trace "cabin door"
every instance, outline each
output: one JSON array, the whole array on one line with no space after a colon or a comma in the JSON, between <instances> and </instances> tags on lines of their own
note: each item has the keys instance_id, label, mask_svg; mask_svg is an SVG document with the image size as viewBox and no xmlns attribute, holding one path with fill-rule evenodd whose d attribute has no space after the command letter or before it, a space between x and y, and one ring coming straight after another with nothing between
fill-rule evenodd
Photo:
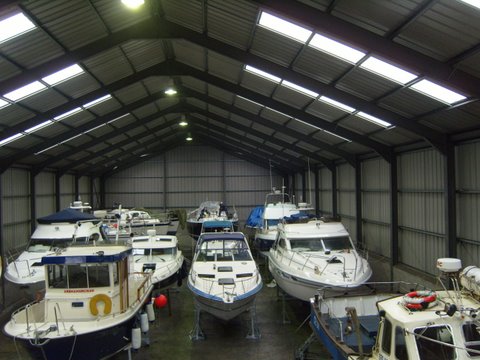
<instances>
[{"instance_id":1,"label":"cabin door","mask_svg":"<svg viewBox=\"0 0 480 360\"><path fill-rule=\"evenodd\" d=\"M120 294L120 304L121 312L122 312L126 311L129 305L128 281L128 262L126 257L125 259L124 259L118 263L119 267L119 272Z\"/></svg>"}]
</instances>

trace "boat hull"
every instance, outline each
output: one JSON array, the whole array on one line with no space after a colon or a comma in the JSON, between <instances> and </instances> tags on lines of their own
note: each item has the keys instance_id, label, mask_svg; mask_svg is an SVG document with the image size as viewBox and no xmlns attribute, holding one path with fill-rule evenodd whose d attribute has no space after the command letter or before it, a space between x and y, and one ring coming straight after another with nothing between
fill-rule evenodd
<instances>
[{"instance_id":1,"label":"boat hull","mask_svg":"<svg viewBox=\"0 0 480 360\"><path fill-rule=\"evenodd\" d=\"M46 343L41 346L32 344L34 341L29 339L15 338L15 342L21 342L24 347L34 359L50 360L65 359L77 360L92 359L101 359L109 357L125 348L130 342L132 334L131 330L135 322L135 316L121 323L95 332L82 334L75 336L69 336L58 338L54 338L50 340L39 338L37 342L39 344Z\"/></svg>"}]
</instances>

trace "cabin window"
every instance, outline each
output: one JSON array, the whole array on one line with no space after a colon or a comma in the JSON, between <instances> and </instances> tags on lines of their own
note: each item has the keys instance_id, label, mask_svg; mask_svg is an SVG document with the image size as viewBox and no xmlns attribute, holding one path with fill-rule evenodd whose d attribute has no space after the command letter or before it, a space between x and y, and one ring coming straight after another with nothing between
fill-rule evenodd
<instances>
[{"instance_id":1,"label":"cabin window","mask_svg":"<svg viewBox=\"0 0 480 360\"><path fill-rule=\"evenodd\" d=\"M53 250L55 248L65 248L72 242L72 238L65 239L31 239L31 240L28 246L28 251L30 252L41 253Z\"/></svg>"},{"instance_id":2,"label":"cabin window","mask_svg":"<svg viewBox=\"0 0 480 360\"><path fill-rule=\"evenodd\" d=\"M321 238L297 238L293 239L290 239L290 245L292 250L299 251L323 251L324 249L323 245L322 244Z\"/></svg>"},{"instance_id":3,"label":"cabin window","mask_svg":"<svg viewBox=\"0 0 480 360\"><path fill-rule=\"evenodd\" d=\"M108 264L89 264L87 265L83 264L81 265L49 265L48 270L49 288L56 288L71 289L80 288L89 288L110 286L110 282Z\"/></svg>"},{"instance_id":4,"label":"cabin window","mask_svg":"<svg viewBox=\"0 0 480 360\"><path fill-rule=\"evenodd\" d=\"M448 326L443 325L441 326L433 326L422 328L418 328L414 330L415 334L423 337L415 336L419 357L420 360L452 360L456 358L455 349L445 344L453 345L453 338L451 330ZM436 342L430 341L429 339L435 340ZM438 343L438 341L442 342L443 344Z\"/></svg>"},{"instance_id":5,"label":"cabin window","mask_svg":"<svg viewBox=\"0 0 480 360\"><path fill-rule=\"evenodd\" d=\"M465 340L465 348L480 351L480 328L477 324L473 323L467 323L462 326L462 328ZM472 352L469 351L468 354L473 357L477 357L480 356L480 353Z\"/></svg>"},{"instance_id":6,"label":"cabin window","mask_svg":"<svg viewBox=\"0 0 480 360\"><path fill-rule=\"evenodd\" d=\"M381 343L382 351L388 354L390 354L391 350L391 342L392 330L392 326L391 322L387 319L384 319L382 330L382 338Z\"/></svg>"},{"instance_id":7,"label":"cabin window","mask_svg":"<svg viewBox=\"0 0 480 360\"><path fill-rule=\"evenodd\" d=\"M349 237L347 236L337 236L339 237L324 238L322 239L325 249L325 250L336 251L344 250L348 249L352 249L353 247Z\"/></svg>"},{"instance_id":8,"label":"cabin window","mask_svg":"<svg viewBox=\"0 0 480 360\"><path fill-rule=\"evenodd\" d=\"M397 360L408 360L407 347L406 349L405 338L403 328L397 326L395 329L395 339L394 337L395 345L395 355Z\"/></svg>"},{"instance_id":9,"label":"cabin window","mask_svg":"<svg viewBox=\"0 0 480 360\"><path fill-rule=\"evenodd\" d=\"M281 238L279 241L279 246L284 249L286 249L286 242L284 238Z\"/></svg>"},{"instance_id":10,"label":"cabin window","mask_svg":"<svg viewBox=\"0 0 480 360\"><path fill-rule=\"evenodd\" d=\"M197 260L200 261L227 261L252 260L247 246L244 241L228 240L211 240L202 242L198 253Z\"/></svg>"}]
</instances>

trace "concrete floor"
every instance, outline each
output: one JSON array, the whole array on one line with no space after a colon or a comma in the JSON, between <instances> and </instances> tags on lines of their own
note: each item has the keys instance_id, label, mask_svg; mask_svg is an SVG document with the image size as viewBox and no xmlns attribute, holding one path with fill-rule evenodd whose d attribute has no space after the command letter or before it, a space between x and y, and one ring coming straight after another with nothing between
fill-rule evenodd
<instances>
[{"instance_id":1,"label":"concrete floor","mask_svg":"<svg viewBox=\"0 0 480 360\"><path fill-rule=\"evenodd\" d=\"M200 324L205 336L204 340L192 341L189 336L194 326L194 313L193 296L185 284L163 292L169 299L170 308L156 309L156 321L150 325L149 338L150 345L133 352L131 356L133 360L170 359L180 360L187 359L201 360L206 359L278 360L295 359L295 352L312 333L308 323L309 307L307 303L293 299L282 300L276 288L266 286L272 279L262 259L257 259L264 281L264 287L256 299L256 312L258 326L261 336L258 340L246 339L250 326L250 313L245 313L227 323L206 313L201 313ZM4 289L6 294L6 300L1 308L0 318L1 326L9 319L10 313L25 301L23 293L10 289ZM31 359L24 350L16 348L12 340L5 337L2 332L0 336L0 359ZM179 229L178 236L180 247L187 259L191 260L193 244L185 230ZM330 359L329 353L316 341L303 359ZM111 358L115 360L128 359L128 352L122 352Z\"/></svg>"}]
</instances>

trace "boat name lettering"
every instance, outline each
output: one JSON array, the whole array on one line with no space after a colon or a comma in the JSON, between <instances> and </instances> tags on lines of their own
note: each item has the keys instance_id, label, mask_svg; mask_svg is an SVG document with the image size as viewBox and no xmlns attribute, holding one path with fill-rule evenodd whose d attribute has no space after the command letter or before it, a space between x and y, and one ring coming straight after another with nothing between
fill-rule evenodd
<instances>
[{"instance_id":1,"label":"boat name lettering","mask_svg":"<svg viewBox=\"0 0 480 360\"><path fill-rule=\"evenodd\" d=\"M65 292L63 293L87 293L94 292L94 289L68 289L63 291Z\"/></svg>"}]
</instances>

